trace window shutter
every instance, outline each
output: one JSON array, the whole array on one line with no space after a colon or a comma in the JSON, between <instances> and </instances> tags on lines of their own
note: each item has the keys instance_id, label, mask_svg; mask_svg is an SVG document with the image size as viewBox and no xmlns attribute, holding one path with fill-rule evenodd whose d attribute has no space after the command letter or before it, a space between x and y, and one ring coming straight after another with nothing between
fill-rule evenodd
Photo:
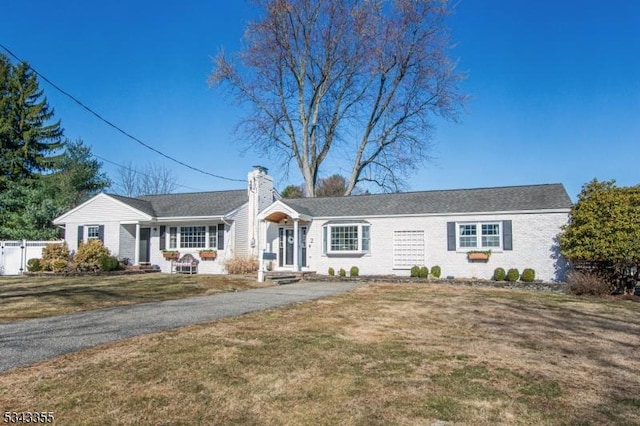
<instances>
[{"instance_id":1,"label":"window shutter","mask_svg":"<svg viewBox=\"0 0 640 426\"><path fill-rule=\"evenodd\" d=\"M219 250L223 250L224 248L224 230L225 232L224 224L218 224L218 243L217 247Z\"/></svg>"},{"instance_id":2,"label":"window shutter","mask_svg":"<svg viewBox=\"0 0 640 426\"><path fill-rule=\"evenodd\" d=\"M447 250L450 251L455 251L456 249L456 241L455 226L455 222L447 222Z\"/></svg>"},{"instance_id":3,"label":"window shutter","mask_svg":"<svg viewBox=\"0 0 640 426\"><path fill-rule=\"evenodd\" d=\"M327 252L327 226L324 226L322 229L322 250L323 254L326 254Z\"/></svg>"},{"instance_id":4,"label":"window shutter","mask_svg":"<svg viewBox=\"0 0 640 426\"><path fill-rule=\"evenodd\" d=\"M512 243L512 221L510 220L505 220L502 222L503 230L503 249L506 250L513 250Z\"/></svg>"},{"instance_id":5,"label":"window shutter","mask_svg":"<svg viewBox=\"0 0 640 426\"><path fill-rule=\"evenodd\" d=\"M159 246L160 250L164 250L166 247L166 226L160 226L160 239Z\"/></svg>"},{"instance_id":6,"label":"window shutter","mask_svg":"<svg viewBox=\"0 0 640 426\"><path fill-rule=\"evenodd\" d=\"M84 240L84 227L82 226L78 226L77 241L78 248L80 245Z\"/></svg>"},{"instance_id":7,"label":"window shutter","mask_svg":"<svg viewBox=\"0 0 640 426\"><path fill-rule=\"evenodd\" d=\"M103 242L104 244L104 225L99 225L98 230L98 236L99 240Z\"/></svg>"}]
</instances>

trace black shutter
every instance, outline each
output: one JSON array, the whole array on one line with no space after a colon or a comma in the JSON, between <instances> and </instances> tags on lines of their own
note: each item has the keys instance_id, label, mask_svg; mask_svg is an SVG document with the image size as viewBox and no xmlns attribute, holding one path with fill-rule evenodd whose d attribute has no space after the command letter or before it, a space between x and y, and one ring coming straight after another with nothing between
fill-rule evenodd
<instances>
[{"instance_id":1,"label":"black shutter","mask_svg":"<svg viewBox=\"0 0 640 426\"><path fill-rule=\"evenodd\" d=\"M223 250L224 248L224 231L225 229L224 224L218 224L218 242L217 247L219 250Z\"/></svg>"},{"instance_id":2,"label":"black shutter","mask_svg":"<svg viewBox=\"0 0 640 426\"><path fill-rule=\"evenodd\" d=\"M164 250L166 247L166 226L160 226L160 239L159 246L160 250Z\"/></svg>"},{"instance_id":3,"label":"black shutter","mask_svg":"<svg viewBox=\"0 0 640 426\"><path fill-rule=\"evenodd\" d=\"M104 225L99 225L98 228L98 236L99 240L103 242L104 244Z\"/></svg>"},{"instance_id":4,"label":"black shutter","mask_svg":"<svg viewBox=\"0 0 640 426\"><path fill-rule=\"evenodd\" d=\"M510 220L505 220L502 222L503 230L503 249L506 250L513 250L512 243L512 221Z\"/></svg>"},{"instance_id":5,"label":"black shutter","mask_svg":"<svg viewBox=\"0 0 640 426\"><path fill-rule=\"evenodd\" d=\"M84 237L83 232L84 234L84 227L82 226L78 226L77 241L78 248L83 241Z\"/></svg>"},{"instance_id":6,"label":"black shutter","mask_svg":"<svg viewBox=\"0 0 640 426\"><path fill-rule=\"evenodd\" d=\"M450 251L455 251L456 249L456 243L455 226L455 222L447 222L447 250Z\"/></svg>"}]
</instances>

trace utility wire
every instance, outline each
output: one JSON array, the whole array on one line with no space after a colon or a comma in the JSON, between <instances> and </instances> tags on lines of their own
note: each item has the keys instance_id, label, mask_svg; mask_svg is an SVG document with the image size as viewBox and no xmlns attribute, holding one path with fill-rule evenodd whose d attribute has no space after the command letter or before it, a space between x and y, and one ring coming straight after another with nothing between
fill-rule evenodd
<instances>
[{"instance_id":1,"label":"utility wire","mask_svg":"<svg viewBox=\"0 0 640 426\"><path fill-rule=\"evenodd\" d=\"M24 63L39 77L58 91L72 100L84 109L109 126L148 149L172 161L190 169L212 177L229 181L240 182L245 182L243 179L235 179L222 176L211 173L192 166L166 154L147 144L106 119L69 93L64 90L40 73L25 61L21 59L5 46L0 43L0 47L19 62Z\"/></svg>"},{"instance_id":2,"label":"utility wire","mask_svg":"<svg viewBox=\"0 0 640 426\"><path fill-rule=\"evenodd\" d=\"M135 172L137 174L142 175L148 177L153 177L145 173L131 167L114 162L102 157L95 154L91 154L92 156L105 162L125 169L131 171ZM174 184L178 187L189 189L198 192L202 192L203 190L180 184Z\"/></svg>"}]
</instances>

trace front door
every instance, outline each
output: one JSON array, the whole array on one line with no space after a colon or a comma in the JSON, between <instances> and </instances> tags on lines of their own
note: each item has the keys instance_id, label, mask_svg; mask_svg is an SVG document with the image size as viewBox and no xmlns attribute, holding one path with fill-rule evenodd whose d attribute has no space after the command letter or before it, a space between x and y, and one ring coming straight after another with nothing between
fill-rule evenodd
<instances>
[{"instance_id":1,"label":"front door","mask_svg":"<svg viewBox=\"0 0 640 426\"><path fill-rule=\"evenodd\" d=\"M149 262L150 258L150 228L140 228L139 256L139 263Z\"/></svg>"},{"instance_id":2,"label":"front door","mask_svg":"<svg viewBox=\"0 0 640 426\"><path fill-rule=\"evenodd\" d=\"M294 232L292 228L279 228L279 266L282 267L293 266L294 238Z\"/></svg>"},{"instance_id":3,"label":"front door","mask_svg":"<svg viewBox=\"0 0 640 426\"><path fill-rule=\"evenodd\" d=\"M278 263L280 267L290 267L294 266L294 252L295 248L294 241L294 232L293 228L281 228L279 230L279 244ZM307 226L299 227L299 238L298 247L300 247L299 256L299 262L300 266L305 267L306 265L306 242Z\"/></svg>"}]
</instances>

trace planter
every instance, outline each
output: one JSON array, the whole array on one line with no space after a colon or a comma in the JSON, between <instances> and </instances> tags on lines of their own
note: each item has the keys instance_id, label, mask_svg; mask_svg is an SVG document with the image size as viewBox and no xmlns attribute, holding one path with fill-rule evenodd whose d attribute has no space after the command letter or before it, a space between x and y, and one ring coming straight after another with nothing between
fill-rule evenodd
<instances>
[{"instance_id":1,"label":"planter","mask_svg":"<svg viewBox=\"0 0 640 426\"><path fill-rule=\"evenodd\" d=\"M215 260L217 256L217 253L213 252L203 252L199 253L199 255L202 260Z\"/></svg>"},{"instance_id":2,"label":"planter","mask_svg":"<svg viewBox=\"0 0 640 426\"><path fill-rule=\"evenodd\" d=\"M471 261L483 261L485 262L489 260L490 254L486 253L478 252L469 252L467 255L468 260Z\"/></svg>"},{"instance_id":3,"label":"planter","mask_svg":"<svg viewBox=\"0 0 640 426\"><path fill-rule=\"evenodd\" d=\"M175 260L179 259L179 252L163 252L163 257L167 260Z\"/></svg>"}]
</instances>

